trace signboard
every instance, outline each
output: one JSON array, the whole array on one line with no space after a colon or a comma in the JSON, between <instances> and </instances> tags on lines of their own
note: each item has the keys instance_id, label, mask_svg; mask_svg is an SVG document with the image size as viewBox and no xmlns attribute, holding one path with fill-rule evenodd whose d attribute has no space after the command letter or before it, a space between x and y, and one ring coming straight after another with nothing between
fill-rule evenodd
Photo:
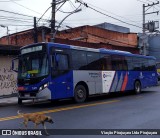
<instances>
[{"instance_id":1,"label":"signboard","mask_svg":"<svg viewBox=\"0 0 160 138\"><path fill-rule=\"evenodd\" d=\"M38 46L37 46L25 48L21 50L21 54L25 54L33 52L42 51L42 45Z\"/></svg>"}]
</instances>

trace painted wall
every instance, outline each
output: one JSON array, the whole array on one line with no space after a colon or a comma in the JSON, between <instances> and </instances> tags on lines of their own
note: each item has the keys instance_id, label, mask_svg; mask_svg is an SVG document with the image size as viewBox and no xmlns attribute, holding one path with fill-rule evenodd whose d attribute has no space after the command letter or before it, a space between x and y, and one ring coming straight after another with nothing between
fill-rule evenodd
<instances>
[{"instance_id":1,"label":"painted wall","mask_svg":"<svg viewBox=\"0 0 160 138\"><path fill-rule=\"evenodd\" d=\"M11 56L7 56L9 55L3 56L0 55L0 96L6 95L10 95L14 93L17 93L17 73L11 70L11 67L12 59L15 57Z\"/></svg>"}]
</instances>

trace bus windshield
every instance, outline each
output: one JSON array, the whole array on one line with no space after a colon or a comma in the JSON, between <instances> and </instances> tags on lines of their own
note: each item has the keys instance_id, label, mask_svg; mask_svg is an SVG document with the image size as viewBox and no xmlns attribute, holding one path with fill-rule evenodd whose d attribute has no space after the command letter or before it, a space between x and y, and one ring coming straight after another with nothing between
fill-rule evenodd
<instances>
[{"instance_id":1,"label":"bus windshield","mask_svg":"<svg viewBox=\"0 0 160 138\"><path fill-rule=\"evenodd\" d=\"M22 55L19 60L19 70L18 77L19 79L26 78L26 79L40 77L48 75L48 59L46 54L44 53L41 54L37 53L33 53L35 54L30 54Z\"/></svg>"}]
</instances>

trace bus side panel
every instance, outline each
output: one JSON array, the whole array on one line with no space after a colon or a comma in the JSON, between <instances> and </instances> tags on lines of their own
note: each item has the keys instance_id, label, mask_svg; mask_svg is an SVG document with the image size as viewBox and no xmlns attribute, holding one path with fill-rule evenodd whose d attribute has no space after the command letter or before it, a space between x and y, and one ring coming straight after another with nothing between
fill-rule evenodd
<instances>
[{"instance_id":1,"label":"bus side panel","mask_svg":"<svg viewBox=\"0 0 160 138\"><path fill-rule=\"evenodd\" d=\"M153 71L129 71L128 74L128 81L127 85L126 90L134 90L134 84L136 80L139 80L141 84L141 88L144 88L157 85L157 77L155 72Z\"/></svg>"},{"instance_id":2,"label":"bus side panel","mask_svg":"<svg viewBox=\"0 0 160 138\"><path fill-rule=\"evenodd\" d=\"M57 99L66 98L73 97L74 92L73 91L73 71L69 71L69 72L59 75L58 76L51 79L51 85L49 86L49 90L50 89L52 93L51 95L52 99Z\"/></svg>"},{"instance_id":3,"label":"bus side panel","mask_svg":"<svg viewBox=\"0 0 160 138\"><path fill-rule=\"evenodd\" d=\"M110 92L120 92L121 91L122 92L126 90L127 90L128 80L128 72L126 71L116 71L114 78L112 82L111 89L110 87Z\"/></svg>"},{"instance_id":4,"label":"bus side panel","mask_svg":"<svg viewBox=\"0 0 160 138\"><path fill-rule=\"evenodd\" d=\"M145 85L146 81L146 77L144 77L141 71L128 71L128 81L127 85L126 90L134 90L134 84L136 80L140 81L141 85L141 88L145 88L146 84Z\"/></svg>"},{"instance_id":5,"label":"bus side panel","mask_svg":"<svg viewBox=\"0 0 160 138\"><path fill-rule=\"evenodd\" d=\"M101 71L88 71L78 70L73 72L74 82L74 89L79 82L83 82L87 84L86 85L88 86L89 91L89 95L95 94L102 93L102 76Z\"/></svg>"},{"instance_id":6,"label":"bus side panel","mask_svg":"<svg viewBox=\"0 0 160 138\"><path fill-rule=\"evenodd\" d=\"M74 88L80 82L85 82L88 87L89 91L89 95L96 94L106 93L113 92L125 91L127 89L128 79L128 72L126 71L74 71L73 75L74 79Z\"/></svg>"},{"instance_id":7,"label":"bus side panel","mask_svg":"<svg viewBox=\"0 0 160 138\"><path fill-rule=\"evenodd\" d=\"M148 85L148 87L157 85L158 81L157 77L158 79L158 77L156 72L154 71L146 71L145 74L147 78L146 79L146 88Z\"/></svg>"}]
</instances>

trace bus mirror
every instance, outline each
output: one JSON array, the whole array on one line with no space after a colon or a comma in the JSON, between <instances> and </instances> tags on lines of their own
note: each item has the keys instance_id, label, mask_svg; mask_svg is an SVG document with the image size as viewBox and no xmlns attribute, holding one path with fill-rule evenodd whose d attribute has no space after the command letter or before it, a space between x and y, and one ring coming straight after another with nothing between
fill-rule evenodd
<instances>
[{"instance_id":1,"label":"bus mirror","mask_svg":"<svg viewBox=\"0 0 160 138\"><path fill-rule=\"evenodd\" d=\"M17 57L13 59L12 62L12 70L16 72L18 72L18 57Z\"/></svg>"}]
</instances>

